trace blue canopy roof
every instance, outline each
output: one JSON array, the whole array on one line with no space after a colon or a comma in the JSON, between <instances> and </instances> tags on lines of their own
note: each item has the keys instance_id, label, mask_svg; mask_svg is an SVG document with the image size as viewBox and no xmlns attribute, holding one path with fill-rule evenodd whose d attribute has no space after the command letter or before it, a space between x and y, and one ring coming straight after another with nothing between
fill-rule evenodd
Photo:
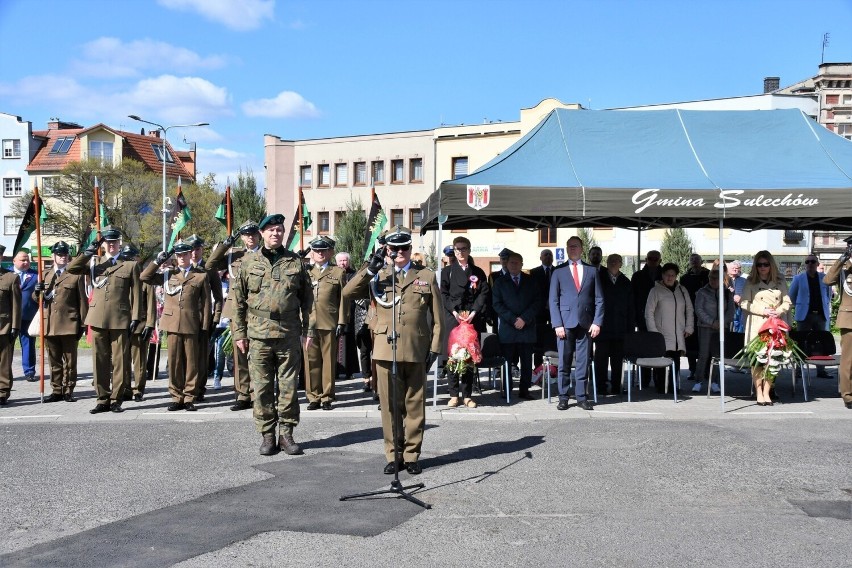
<instances>
[{"instance_id":1,"label":"blue canopy roof","mask_svg":"<svg viewBox=\"0 0 852 568\"><path fill-rule=\"evenodd\" d=\"M445 228L528 227L585 225L622 226L716 226L722 218L726 226L744 228L792 228L852 229L852 143L820 126L799 110L745 111L595 111L556 109L523 138L471 175L441 183L439 188L423 206L425 229L436 228L438 215L446 215Z\"/></svg>"}]
</instances>

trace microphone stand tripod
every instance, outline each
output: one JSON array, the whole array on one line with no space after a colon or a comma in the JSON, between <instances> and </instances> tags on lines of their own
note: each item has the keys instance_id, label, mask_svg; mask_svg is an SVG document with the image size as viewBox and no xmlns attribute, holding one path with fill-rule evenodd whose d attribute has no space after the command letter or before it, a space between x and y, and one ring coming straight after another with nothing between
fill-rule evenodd
<instances>
[{"instance_id":1,"label":"microphone stand tripod","mask_svg":"<svg viewBox=\"0 0 852 568\"><path fill-rule=\"evenodd\" d=\"M397 379L398 375L397 346L398 336L396 332L397 310L396 282L397 278L397 270L395 263L391 263L392 290L391 305L392 318L391 335L387 338L392 350L392 361L388 392L391 406L393 446L394 450L394 477L388 489L341 496L339 501L386 494L394 494L426 509L431 509L431 505L424 502L413 496L408 490L413 489L420 489L426 487L422 482L407 486L403 486L399 478L399 468L401 454L399 430L401 423L400 411L397 402ZM397 252L390 252L390 259L395 260L398 254Z\"/></svg>"}]
</instances>

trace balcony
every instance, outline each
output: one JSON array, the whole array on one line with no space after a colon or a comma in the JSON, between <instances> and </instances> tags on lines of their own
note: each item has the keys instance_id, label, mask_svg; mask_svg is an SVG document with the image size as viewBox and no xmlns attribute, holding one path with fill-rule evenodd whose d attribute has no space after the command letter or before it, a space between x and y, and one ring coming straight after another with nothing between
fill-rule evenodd
<instances>
[{"instance_id":1,"label":"balcony","mask_svg":"<svg viewBox=\"0 0 852 568\"><path fill-rule=\"evenodd\" d=\"M784 233L783 240L785 244L799 244L804 238L804 234L802 231L790 230L785 230Z\"/></svg>"}]
</instances>

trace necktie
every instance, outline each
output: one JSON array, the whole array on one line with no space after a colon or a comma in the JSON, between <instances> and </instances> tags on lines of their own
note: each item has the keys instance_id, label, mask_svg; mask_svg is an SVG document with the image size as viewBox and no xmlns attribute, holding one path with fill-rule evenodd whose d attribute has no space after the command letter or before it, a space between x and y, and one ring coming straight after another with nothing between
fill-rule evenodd
<instances>
[{"instance_id":1,"label":"necktie","mask_svg":"<svg viewBox=\"0 0 852 568\"><path fill-rule=\"evenodd\" d=\"M517 287L519 287L519 275L518 277L517 275L512 277L515 285Z\"/></svg>"},{"instance_id":2,"label":"necktie","mask_svg":"<svg viewBox=\"0 0 852 568\"><path fill-rule=\"evenodd\" d=\"M548 282L550 279L550 270L549 266L544 268L546 279Z\"/></svg>"},{"instance_id":3,"label":"necktie","mask_svg":"<svg viewBox=\"0 0 852 568\"><path fill-rule=\"evenodd\" d=\"M399 273L400 275L400 280L402 281L405 279L406 275L406 270L404 269L400 269Z\"/></svg>"},{"instance_id":4,"label":"necktie","mask_svg":"<svg viewBox=\"0 0 852 568\"><path fill-rule=\"evenodd\" d=\"M575 262L572 262L572 269L574 282L576 287L577 291L579 291L581 287L580 282L576 260Z\"/></svg>"},{"instance_id":5,"label":"necktie","mask_svg":"<svg viewBox=\"0 0 852 568\"><path fill-rule=\"evenodd\" d=\"M20 281L23 286L25 279L25 273L21 272L23 273L20 273Z\"/></svg>"}]
</instances>

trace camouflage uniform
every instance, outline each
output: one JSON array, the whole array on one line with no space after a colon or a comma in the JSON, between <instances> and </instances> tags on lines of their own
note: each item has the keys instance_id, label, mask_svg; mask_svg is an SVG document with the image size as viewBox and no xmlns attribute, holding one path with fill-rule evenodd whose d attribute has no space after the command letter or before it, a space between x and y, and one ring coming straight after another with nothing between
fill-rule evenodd
<instances>
[{"instance_id":1,"label":"camouflage uniform","mask_svg":"<svg viewBox=\"0 0 852 568\"><path fill-rule=\"evenodd\" d=\"M263 247L258 253L244 257L240 272L234 283L234 314L235 322L233 340L249 339L249 372L255 394L253 412L257 431L261 433L274 432L278 423L282 424L282 432L292 433L292 428L299 423L299 408L297 394L297 380L302 357L300 336L313 337L313 331L308 324L313 301L311 281L298 255L281 247L274 251ZM274 393L274 382L277 377L279 393L277 408Z\"/></svg>"}]
</instances>

